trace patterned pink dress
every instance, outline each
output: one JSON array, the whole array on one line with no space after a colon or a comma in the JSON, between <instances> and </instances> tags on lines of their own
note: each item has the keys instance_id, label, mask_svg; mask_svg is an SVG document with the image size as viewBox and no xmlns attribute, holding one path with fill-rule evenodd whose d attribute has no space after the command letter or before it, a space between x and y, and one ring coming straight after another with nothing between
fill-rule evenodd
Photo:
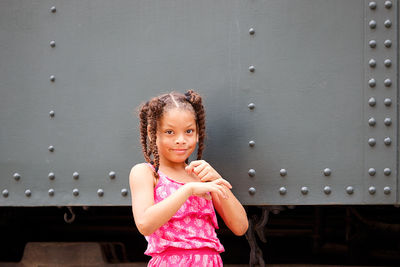
<instances>
[{"instance_id":1,"label":"patterned pink dress","mask_svg":"<svg viewBox=\"0 0 400 267\"><path fill-rule=\"evenodd\" d=\"M218 226L217 220L212 201L196 196L191 196L188 199L171 219L152 234L145 237L148 242L148 246L145 254L153 257L149 262L148 266L168 267L173 266L224 266L219 253L224 252L224 248L217 237L215 230ZM154 198L156 204L166 198L184 184L171 179L159 171L159 179L157 184L154 189Z\"/></svg>"}]
</instances>

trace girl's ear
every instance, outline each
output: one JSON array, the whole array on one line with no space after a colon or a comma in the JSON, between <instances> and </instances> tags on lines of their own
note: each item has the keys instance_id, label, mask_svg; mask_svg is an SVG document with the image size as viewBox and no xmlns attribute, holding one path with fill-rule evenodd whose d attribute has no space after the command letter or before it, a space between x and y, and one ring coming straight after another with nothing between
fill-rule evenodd
<instances>
[{"instance_id":1,"label":"girl's ear","mask_svg":"<svg viewBox=\"0 0 400 267\"><path fill-rule=\"evenodd\" d=\"M147 128L147 136L151 142L150 126L150 125L148 125Z\"/></svg>"}]
</instances>

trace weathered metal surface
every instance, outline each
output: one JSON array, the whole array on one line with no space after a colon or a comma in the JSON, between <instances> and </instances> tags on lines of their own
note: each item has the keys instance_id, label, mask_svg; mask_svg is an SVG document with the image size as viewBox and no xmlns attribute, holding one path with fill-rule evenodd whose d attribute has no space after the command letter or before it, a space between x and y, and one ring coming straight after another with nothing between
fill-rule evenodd
<instances>
[{"instance_id":1,"label":"weathered metal surface","mask_svg":"<svg viewBox=\"0 0 400 267\"><path fill-rule=\"evenodd\" d=\"M398 1L392 1L390 7L384 2L359 0L199 1L88 1L6 0L0 2L0 128L0 206L111 205L130 205L128 177L131 166L142 161L135 107L150 97L173 89L181 91L196 88L205 98L207 116L208 136L204 158L209 161L232 183L234 192L245 205L353 204L399 204L398 195Z\"/></svg>"}]
</instances>

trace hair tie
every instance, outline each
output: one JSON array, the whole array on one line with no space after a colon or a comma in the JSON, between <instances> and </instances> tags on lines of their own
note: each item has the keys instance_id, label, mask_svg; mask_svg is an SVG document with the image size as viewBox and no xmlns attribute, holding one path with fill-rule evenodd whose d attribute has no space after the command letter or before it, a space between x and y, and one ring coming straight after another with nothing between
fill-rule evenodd
<instances>
[{"instance_id":1,"label":"hair tie","mask_svg":"<svg viewBox=\"0 0 400 267\"><path fill-rule=\"evenodd\" d=\"M159 166L155 167L155 172L158 173L159 167L157 167Z\"/></svg>"},{"instance_id":2,"label":"hair tie","mask_svg":"<svg viewBox=\"0 0 400 267\"><path fill-rule=\"evenodd\" d=\"M186 100L190 102L191 102L191 93L190 92L186 92L184 95L186 96Z\"/></svg>"}]
</instances>

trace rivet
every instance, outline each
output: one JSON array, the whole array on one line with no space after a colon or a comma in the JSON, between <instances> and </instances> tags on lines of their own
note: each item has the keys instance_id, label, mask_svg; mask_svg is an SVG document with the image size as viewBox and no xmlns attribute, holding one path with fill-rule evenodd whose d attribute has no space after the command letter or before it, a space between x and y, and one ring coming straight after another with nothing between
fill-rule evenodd
<instances>
[{"instance_id":1,"label":"rivet","mask_svg":"<svg viewBox=\"0 0 400 267\"><path fill-rule=\"evenodd\" d=\"M372 9L376 9L377 4L375 3L377 2L372 1L374 2L370 2L369 4L369 8Z\"/></svg>"},{"instance_id":2,"label":"rivet","mask_svg":"<svg viewBox=\"0 0 400 267\"><path fill-rule=\"evenodd\" d=\"M376 188L374 186L370 186L368 190L371 195L375 194L376 192Z\"/></svg>"},{"instance_id":3,"label":"rivet","mask_svg":"<svg viewBox=\"0 0 400 267\"><path fill-rule=\"evenodd\" d=\"M371 126L375 126L376 125L376 121L375 118L371 117L368 121L368 124Z\"/></svg>"},{"instance_id":4,"label":"rivet","mask_svg":"<svg viewBox=\"0 0 400 267\"><path fill-rule=\"evenodd\" d=\"M369 23L369 27L372 29L376 28L377 24L375 20L371 20Z\"/></svg>"},{"instance_id":5,"label":"rivet","mask_svg":"<svg viewBox=\"0 0 400 267\"><path fill-rule=\"evenodd\" d=\"M54 117L55 115L55 111L51 110L49 113L50 117Z\"/></svg>"},{"instance_id":6,"label":"rivet","mask_svg":"<svg viewBox=\"0 0 400 267\"><path fill-rule=\"evenodd\" d=\"M386 28L390 28L392 26L392 22L388 19L386 20L385 20L384 24Z\"/></svg>"},{"instance_id":7,"label":"rivet","mask_svg":"<svg viewBox=\"0 0 400 267\"><path fill-rule=\"evenodd\" d=\"M51 189L48 190L48 195L50 196L54 196L55 190L51 188Z\"/></svg>"},{"instance_id":8,"label":"rivet","mask_svg":"<svg viewBox=\"0 0 400 267\"><path fill-rule=\"evenodd\" d=\"M102 189L98 189L97 192L98 196L101 197L104 195L104 190Z\"/></svg>"},{"instance_id":9,"label":"rivet","mask_svg":"<svg viewBox=\"0 0 400 267\"><path fill-rule=\"evenodd\" d=\"M256 173L257 172L253 169L251 169L248 171L248 175L251 177L254 177Z\"/></svg>"},{"instance_id":10,"label":"rivet","mask_svg":"<svg viewBox=\"0 0 400 267\"><path fill-rule=\"evenodd\" d=\"M20 180L21 176L19 173L14 173L14 175L13 176L16 181Z\"/></svg>"},{"instance_id":11,"label":"rivet","mask_svg":"<svg viewBox=\"0 0 400 267\"><path fill-rule=\"evenodd\" d=\"M349 185L346 189L346 192L350 195L354 193L354 187L350 186Z\"/></svg>"},{"instance_id":12,"label":"rivet","mask_svg":"<svg viewBox=\"0 0 400 267\"><path fill-rule=\"evenodd\" d=\"M376 40L370 40L369 43L369 45L371 48L375 48L377 44Z\"/></svg>"},{"instance_id":13,"label":"rivet","mask_svg":"<svg viewBox=\"0 0 400 267\"><path fill-rule=\"evenodd\" d=\"M285 169L280 169L280 174L282 177L287 175L287 170Z\"/></svg>"},{"instance_id":14,"label":"rivet","mask_svg":"<svg viewBox=\"0 0 400 267\"><path fill-rule=\"evenodd\" d=\"M123 196L127 196L128 192L129 191L125 188L124 187L121 191L121 195Z\"/></svg>"},{"instance_id":15,"label":"rivet","mask_svg":"<svg viewBox=\"0 0 400 267\"><path fill-rule=\"evenodd\" d=\"M284 187L280 187L279 192L281 195L285 195L287 193L287 189Z\"/></svg>"},{"instance_id":16,"label":"rivet","mask_svg":"<svg viewBox=\"0 0 400 267\"><path fill-rule=\"evenodd\" d=\"M248 103L248 107L251 111L252 110L255 108L255 104L254 103L250 103L249 105Z\"/></svg>"},{"instance_id":17,"label":"rivet","mask_svg":"<svg viewBox=\"0 0 400 267\"><path fill-rule=\"evenodd\" d=\"M391 143L392 142L390 137L386 137L384 140L385 145L389 146Z\"/></svg>"},{"instance_id":18,"label":"rivet","mask_svg":"<svg viewBox=\"0 0 400 267\"><path fill-rule=\"evenodd\" d=\"M326 176L330 176L331 174L331 169L329 168L325 168L323 171L324 175Z\"/></svg>"},{"instance_id":19,"label":"rivet","mask_svg":"<svg viewBox=\"0 0 400 267\"><path fill-rule=\"evenodd\" d=\"M309 190L308 187L302 187L301 189L301 193L304 195L308 194Z\"/></svg>"},{"instance_id":20,"label":"rivet","mask_svg":"<svg viewBox=\"0 0 400 267\"><path fill-rule=\"evenodd\" d=\"M54 152L54 146L52 145L51 144L48 148L48 149L50 152Z\"/></svg>"},{"instance_id":21,"label":"rivet","mask_svg":"<svg viewBox=\"0 0 400 267\"><path fill-rule=\"evenodd\" d=\"M52 6L51 9L50 9L52 13L55 13L56 11L56 7L54 6Z\"/></svg>"},{"instance_id":22,"label":"rivet","mask_svg":"<svg viewBox=\"0 0 400 267\"><path fill-rule=\"evenodd\" d=\"M389 168L384 168L384 173L387 177L388 176L391 174L391 169Z\"/></svg>"},{"instance_id":23,"label":"rivet","mask_svg":"<svg viewBox=\"0 0 400 267\"><path fill-rule=\"evenodd\" d=\"M73 194L74 196L78 196L79 195L79 191L76 187L74 190L73 188Z\"/></svg>"},{"instance_id":24,"label":"rivet","mask_svg":"<svg viewBox=\"0 0 400 267\"><path fill-rule=\"evenodd\" d=\"M368 139L368 143L371 147L375 146L376 142L375 138L370 138Z\"/></svg>"},{"instance_id":25,"label":"rivet","mask_svg":"<svg viewBox=\"0 0 400 267\"><path fill-rule=\"evenodd\" d=\"M8 197L9 195L9 191L6 189L5 188L2 192L3 197Z\"/></svg>"},{"instance_id":26,"label":"rivet","mask_svg":"<svg viewBox=\"0 0 400 267\"><path fill-rule=\"evenodd\" d=\"M250 28L249 30L249 34L252 35L254 35L255 31L254 28Z\"/></svg>"},{"instance_id":27,"label":"rivet","mask_svg":"<svg viewBox=\"0 0 400 267\"><path fill-rule=\"evenodd\" d=\"M370 176L374 176L376 173L376 172L375 168L369 168L368 172Z\"/></svg>"},{"instance_id":28,"label":"rivet","mask_svg":"<svg viewBox=\"0 0 400 267\"><path fill-rule=\"evenodd\" d=\"M55 75L51 75L50 77L50 81L53 82L55 81Z\"/></svg>"},{"instance_id":29,"label":"rivet","mask_svg":"<svg viewBox=\"0 0 400 267\"><path fill-rule=\"evenodd\" d=\"M249 71L252 72L256 71L255 70L255 67L253 65L249 67Z\"/></svg>"},{"instance_id":30,"label":"rivet","mask_svg":"<svg viewBox=\"0 0 400 267\"><path fill-rule=\"evenodd\" d=\"M73 174L73 178L77 180L78 178L79 180L79 173L78 172L74 172Z\"/></svg>"},{"instance_id":31,"label":"rivet","mask_svg":"<svg viewBox=\"0 0 400 267\"><path fill-rule=\"evenodd\" d=\"M384 43L385 47L389 48L389 46L390 48L392 44L391 40L385 40Z\"/></svg>"},{"instance_id":32,"label":"rivet","mask_svg":"<svg viewBox=\"0 0 400 267\"><path fill-rule=\"evenodd\" d=\"M369 86L372 88L376 86L376 80L373 78L371 78L368 82Z\"/></svg>"},{"instance_id":33,"label":"rivet","mask_svg":"<svg viewBox=\"0 0 400 267\"><path fill-rule=\"evenodd\" d=\"M250 193L248 194L254 195L256 193L256 189L254 187L250 187L248 191Z\"/></svg>"},{"instance_id":34,"label":"rivet","mask_svg":"<svg viewBox=\"0 0 400 267\"><path fill-rule=\"evenodd\" d=\"M384 100L384 104L389 107L390 105L391 107L392 102L393 101L389 98L385 98Z\"/></svg>"},{"instance_id":35,"label":"rivet","mask_svg":"<svg viewBox=\"0 0 400 267\"><path fill-rule=\"evenodd\" d=\"M249 140L249 145L250 147L254 147L255 145L255 141L251 140L250 142Z\"/></svg>"},{"instance_id":36,"label":"rivet","mask_svg":"<svg viewBox=\"0 0 400 267\"><path fill-rule=\"evenodd\" d=\"M384 194L388 195L389 194L391 193L391 188L387 186L388 187L384 187Z\"/></svg>"},{"instance_id":37,"label":"rivet","mask_svg":"<svg viewBox=\"0 0 400 267\"><path fill-rule=\"evenodd\" d=\"M56 44L54 40L50 42L50 46L53 47L55 47Z\"/></svg>"},{"instance_id":38,"label":"rivet","mask_svg":"<svg viewBox=\"0 0 400 267\"><path fill-rule=\"evenodd\" d=\"M392 63L390 59L386 59L384 60L384 64L386 67L390 67Z\"/></svg>"},{"instance_id":39,"label":"rivet","mask_svg":"<svg viewBox=\"0 0 400 267\"><path fill-rule=\"evenodd\" d=\"M51 171L48 175L48 177L50 180L54 180L55 178L55 174L52 172Z\"/></svg>"},{"instance_id":40,"label":"rivet","mask_svg":"<svg viewBox=\"0 0 400 267\"><path fill-rule=\"evenodd\" d=\"M109 175L110 179L115 179L116 175L117 174L113 171L109 172Z\"/></svg>"},{"instance_id":41,"label":"rivet","mask_svg":"<svg viewBox=\"0 0 400 267\"><path fill-rule=\"evenodd\" d=\"M390 1L385 1L384 6L388 9L390 9L392 6L392 2Z\"/></svg>"},{"instance_id":42,"label":"rivet","mask_svg":"<svg viewBox=\"0 0 400 267\"><path fill-rule=\"evenodd\" d=\"M331 187L329 186L325 186L323 190L326 195L327 193L327 195L331 193Z\"/></svg>"},{"instance_id":43,"label":"rivet","mask_svg":"<svg viewBox=\"0 0 400 267\"><path fill-rule=\"evenodd\" d=\"M371 107L376 105L376 99L373 97L371 97L368 101L368 103Z\"/></svg>"},{"instance_id":44,"label":"rivet","mask_svg":"<svg viewBox=\"0 0 400 267\"><path fill-rule=\"evenodd\" d=\"M384 84L386 87L390 87L392 84L391 80L388 78L384 80Z\"/></svg>"},{"instance_id":45,"label":"rivet","mask_svg":"<svg viewBox=\"0 0 400 267\"><path fill-rule=\"evenodd\" d=\"M31 195L31 191L32 190L29 189L25 190L25 195L28 197L32 196Z\"/></svg>"},{"instance_id":46,"label":"rivet","mask_svg":"<svg viewBox=\"0 0 400 267\"><path fill-rule=\"evenodd\" d=\"M391 118L385 118L384 121L384 123L386 126L390 126L392 122Z\"/></svg>"},{"instance_id":47,"label":"rivet","mask_svg":"<svg viewBox=\"0 0 400 267\"><path fill-rule=\"evenodd\" d=\"M374 59L370 59L369 62L369 66L372 68L376 67L376 60Z\"/></svg>"}]
</instances>

